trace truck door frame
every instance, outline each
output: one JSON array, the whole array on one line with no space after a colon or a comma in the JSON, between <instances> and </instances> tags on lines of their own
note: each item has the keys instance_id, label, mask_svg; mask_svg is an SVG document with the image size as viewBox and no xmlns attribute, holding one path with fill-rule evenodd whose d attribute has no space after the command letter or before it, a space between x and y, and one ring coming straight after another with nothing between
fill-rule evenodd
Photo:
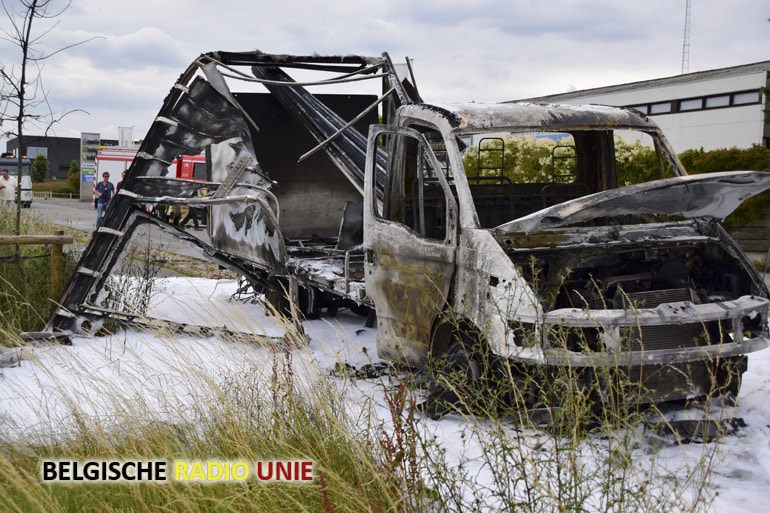
<instances>
[{"instance_id":1,"label":"truck door frame","mask_svg":"<svg viewBox=\"0 0 770 513\"><path fill-rule=\"evenodd\" d=\"M426 365L434 322L448 304L456 267L456 252L458 240L458 207L443 168L426 139L419 131L407 127L377 125L371 128L368 141L365 183L364 234L366 290L374 301L377 315L377 349L379 357L421 367ZM383 191L377 191L375 151L382 137L387 139L389 155Z\"/></svg>"}]
</instances>

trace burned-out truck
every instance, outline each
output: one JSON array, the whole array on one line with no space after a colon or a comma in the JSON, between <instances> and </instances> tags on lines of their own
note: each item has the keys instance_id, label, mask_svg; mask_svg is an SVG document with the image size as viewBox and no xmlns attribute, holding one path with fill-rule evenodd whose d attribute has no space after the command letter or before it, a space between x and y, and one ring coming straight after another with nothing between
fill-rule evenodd
<instances>
[{"instance_id":1,"label":"burned-out truck","mask_svg":"<svg viewBox=\"0 0 770 513\"><path fill-rule=\"evenodd\" d=\"M522 364L550 367L572 367L581 380L619 368L634 387L624 387L630 396L654 402L721 393L737 393L747 354L767 346L768 291L762 278L738 246L717 223L750 196L770 186L770 174L741 172L687 176L661 132L649 119L635 111L601 106L562 106L519 103L491 105L473 104L446 106L419 104L403 106L392 125L372 128L369 143L369 156L379 147L389 148L383 196L378 197L375 167L367 166L364 221L366 289L377 307L377 352L386 359L404 359L416 367L449 354L451 362L466 362L470 375L483 369L487 353ZM654 181L622 186L620 140L648 142L658 153Z\"/></svg>"},{"instance_id":2,"label":"burned-out truck","mask_svg":"<svg viewBox=\"0 0 770 513\"><path fill-rule=\"evenodd\" d=\"M182 74L165 101L101 226L97 230L46 329L56 337L94 332L106 316L118 314L107 303L111 271L139 233L156 230L175 234L206 258L241 274L250 288L280 310L308 317L334 313L341 308L376 313L378 355L421 369L447 357L467 363L471 375L483 366L475 354L540 368L577 367L581 379L589 379L595 369L620 368L650 392L647 400L662 401L718 393L737 393L749 353L767 347L768 290L756 268L718 223L744 200L770 187L770 173L736 172L688 176L657 126L642 114L628 109L523 103L439 105L422 101L409 66L395 66L389 57L276 55L257 52L203 54ZM179 204L209 209L206 235L198 238L152 215L149 206ZM208 195L197 196L201 184L174 178L168 167L178 155L206 154ZM654 147L656 157L644 172L654 180L634 180L621 149ZM337 93L335 88L367 82L378 85L375 95ZM319 87L336 94L310 92Z\"/></svg>"}]
</instances>

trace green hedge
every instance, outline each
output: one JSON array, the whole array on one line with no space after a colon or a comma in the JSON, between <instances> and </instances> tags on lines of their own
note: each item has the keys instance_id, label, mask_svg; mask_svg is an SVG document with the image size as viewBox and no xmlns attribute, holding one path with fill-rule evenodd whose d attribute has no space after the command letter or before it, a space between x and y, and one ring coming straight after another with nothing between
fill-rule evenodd
<instances>
[{"instance_id":1,"label":"green hedge","mask_svg":"<svg viewBox=\"0 0 770 513\"><path fill-rule=\"evenodd\" d=\"M770 172L770 149L758 145L754 145L746 149L731 148L706 151L702 149L696 150L688 150L679 155L680 159L690 174L696 174L723 171L749 170ZM725 221L725 226L734 227L757 222L770 205L770 190L747 200L732 214Z\"/></svg>"},{"instance_id":2,"label":"green hedge","mask_svg":"<svg viewBox=\"0 0 770 513\"><path fill-rule=\"evenodd\" d=\"M502 167L501 173L516 183L537 183L550 181L554 172L564 172L557 167L569 167L569 160L554 160L552 153L559 143L548 139L533 140L512 138L504 140L505 158L501 158L500 153L490 152L488 158L480 160L481 166L488 168ZM689 174L741 170L770 171L770 149L755 145L747 149L687 150L678 156ZM660 178L659 161L653 148L639 142L628 142L616 137L615 144L618 186L644 182ZM734 227L758 221L770 204L770 191L748 200L725 220L725 225ZM471 147L463 159L468 176L476 176L479 172L478 150ZM664 176L672 176L668 168Z\"/></svg>"}]
</instances>

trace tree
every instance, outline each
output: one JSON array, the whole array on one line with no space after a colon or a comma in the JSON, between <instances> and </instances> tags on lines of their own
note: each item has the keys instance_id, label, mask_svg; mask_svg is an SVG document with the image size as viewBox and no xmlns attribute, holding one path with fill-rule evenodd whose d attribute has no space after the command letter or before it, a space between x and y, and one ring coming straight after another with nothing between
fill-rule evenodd
<instances>
[{"instance_id":1,"label":"tree","mask_svg":"<svg viewBox=\"0 0 770 513\"><path fill-rule=\"evenodd\" d=\"M32 182L43 182L49 179L49 161L44 155L40 154L35 157L32 163L31 178Z\"/></svg>"},{"instance_id":2,"label":"tree","mask_svg":"<svg viewBox=\"0 0 770 513\"><path fill-rule=\"evenodd\" d=\"M70 164L68 171L68 176L67 180L68 186L70 186L74 189L79 191L80 181L80 165L74 159Z\"/></svg>"},{"instance_id":3,"label":"tree","mask_svg":"<svg viewBox=\"0 0 770 513\"><path fill-rule=\"evenodd\" d=\"M84 43L90 40L86 40L51 51L41 48L43 39L56 25L46 27L46 22L57 19L69 8L72 0L17 0L12 2L13 6L8 7L6 0L0 0L4 12L10 25L9 29L0 31L0 39L13 44L20 49L20 64L0 63L0 80L2 80L0 92L0 126L5 127L8 120L15 127L4 132L8 136L16 136L20 144L18 155L18 168L22 170L22 154L21 147L25 126L43 126L46 136L51 126L76 109L56 115L52 112L48 99L48 93L42 85L42 65L45 60L67 49ZM21 172L17 189L15 235L20 234L21 202ZM39 23L43 21L43 26L38 30Z\"/></svg>"}]
</instances>

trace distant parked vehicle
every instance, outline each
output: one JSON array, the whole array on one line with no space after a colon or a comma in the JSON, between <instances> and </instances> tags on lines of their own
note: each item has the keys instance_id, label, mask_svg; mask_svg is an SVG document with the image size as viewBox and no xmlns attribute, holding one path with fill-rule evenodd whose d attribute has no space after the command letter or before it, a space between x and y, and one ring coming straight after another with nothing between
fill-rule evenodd
<instances>
[{"instance_id":1,"label":"distant parked vehicle","mask_svg":"<svg viewBox=\"0 0 770 513\"><path fill-rule=\"evenodd\" d=\"M30 208L32 203L33 197L31 176L30 172L31 168L31 160L25 157L22 160L21 202L23 208ZM11 154L5 153L0 158L0 169L7 169L10 176L18 180L18 158Z\"/></svg>"}]
</instances>

